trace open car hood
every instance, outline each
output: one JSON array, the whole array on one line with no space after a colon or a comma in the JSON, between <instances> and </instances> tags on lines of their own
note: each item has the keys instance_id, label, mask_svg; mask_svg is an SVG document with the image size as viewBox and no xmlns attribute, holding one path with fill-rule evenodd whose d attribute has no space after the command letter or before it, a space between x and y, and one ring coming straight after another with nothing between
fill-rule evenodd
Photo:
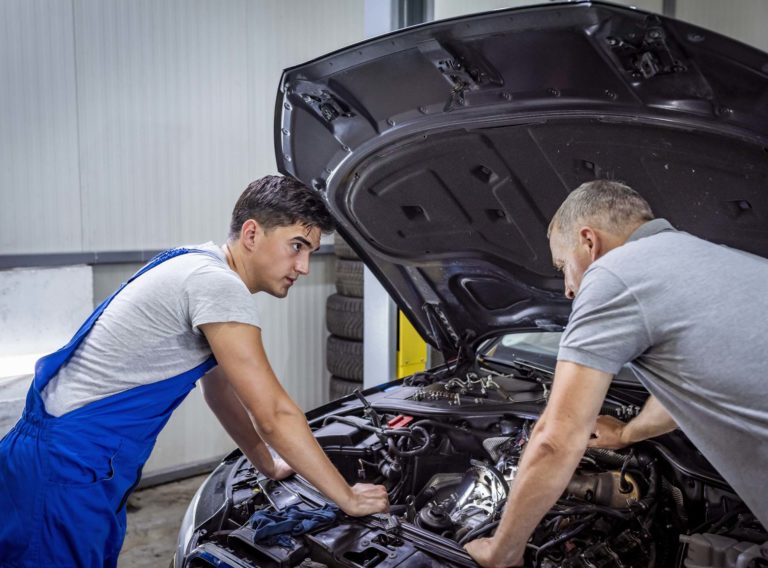
<instances>
[{"instance_id":1,"label":"open car hood","mask_svg":"<svg viewBox=\"0 0 768 568\"><path fill-rule=\"evenodd\" d=\"M425 339L448 355L488 335L514 329L556 329L566 323L571 304L562 297L562 282L551 265L546 232L548 222L569 191L588 180L609 177L627 182L647 199L657 216L664 217L678 228L720 243L768 257L768 55L741 43L679 21L599 2L546 5L485 13L418 26L367 41L284 71L280 84L276 110L275 145L279 170L323 192L342 234L381 281Z\"/></svg>"}]
</instances>

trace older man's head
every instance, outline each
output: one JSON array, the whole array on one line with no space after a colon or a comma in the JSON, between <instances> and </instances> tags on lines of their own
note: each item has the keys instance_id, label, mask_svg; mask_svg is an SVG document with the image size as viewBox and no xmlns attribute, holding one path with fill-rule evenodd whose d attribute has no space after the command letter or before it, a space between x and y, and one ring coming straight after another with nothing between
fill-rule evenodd
<instances>
[{"instance_id":1,"label":"older man's head","mask_svg":"<svg viewBox=\"0 0 768 568\"><path fill-rule=\"evenodd\" d=\"M563 273L566 297L573 298L578 291L584 273L591 263L610 250L623 244L640 225L654 218L650 206L638 193L628 186L619 182L606 180L595 180L581 185L568 196L555 214L549 226L548 232L554 267Z\"/></svg>"}]
</instances>

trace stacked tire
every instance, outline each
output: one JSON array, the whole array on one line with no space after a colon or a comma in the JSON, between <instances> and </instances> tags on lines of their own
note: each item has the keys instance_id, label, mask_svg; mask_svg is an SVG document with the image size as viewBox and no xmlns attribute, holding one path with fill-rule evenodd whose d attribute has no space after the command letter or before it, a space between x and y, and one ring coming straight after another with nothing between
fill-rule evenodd
<instances>
[{"instance_id":1,"label":"stacked tire","mask_svg":"<svg viewBox=\"0 0 768 568\"><path fill-rule=\"evenodd\" d=\"M326 326L331 335L327 338L326 353L327 367L331 374L329 392L329 400L335 400L351 393L357 388L362 388L363 376L363 324L364 320L363 301L363 263L356 254L337 233L334 237L334 246L336 258L336 293L328 297L326 304Z\"/></svg>"}]
</instances>

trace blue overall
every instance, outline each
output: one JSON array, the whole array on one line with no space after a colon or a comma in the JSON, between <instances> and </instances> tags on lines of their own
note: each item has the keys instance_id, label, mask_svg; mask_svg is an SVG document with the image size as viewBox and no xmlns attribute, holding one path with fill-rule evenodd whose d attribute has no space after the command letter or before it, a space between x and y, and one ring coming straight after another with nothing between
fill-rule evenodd
<instances>
[{"instance_id":1,"label":"blue overall","mask_svg":"<svg viewBox=\"0 0 768 568\"><path fill-rule=\"evenodd\" d=\"M177 376L127 390L93 402L58 417L51 416L45 409L40 395L46 385L68 361L110 302L130 282L164 261L189 252L211 254L206 252L187 249L172 249L155 257L95 310L65 347L38 360L22 417L10 432L0 442L0 567L91 567L116 566L126 527L126 501L138 481L158 435L172 413L194 386L196 381L217 364L212 356L197 367Z\"/></svg>"}]
</instances>

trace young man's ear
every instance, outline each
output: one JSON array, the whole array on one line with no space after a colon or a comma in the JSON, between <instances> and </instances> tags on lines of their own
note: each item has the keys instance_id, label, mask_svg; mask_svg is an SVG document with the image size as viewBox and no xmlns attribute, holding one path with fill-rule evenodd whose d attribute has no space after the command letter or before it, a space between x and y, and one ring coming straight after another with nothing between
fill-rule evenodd
<instances>
[{"instance_id":1,"label":"young man's ear","mask_svg":"<svg viewBox=\"0 0 768 568\"><path fill-rule=\"evenodd\" d=\"M253 219L248 219L243 224L240 233L240 240L242 244L247 250L251 250L257 243L263 234L263 229L257 221Z\"/></svg>"}]
</instances>

